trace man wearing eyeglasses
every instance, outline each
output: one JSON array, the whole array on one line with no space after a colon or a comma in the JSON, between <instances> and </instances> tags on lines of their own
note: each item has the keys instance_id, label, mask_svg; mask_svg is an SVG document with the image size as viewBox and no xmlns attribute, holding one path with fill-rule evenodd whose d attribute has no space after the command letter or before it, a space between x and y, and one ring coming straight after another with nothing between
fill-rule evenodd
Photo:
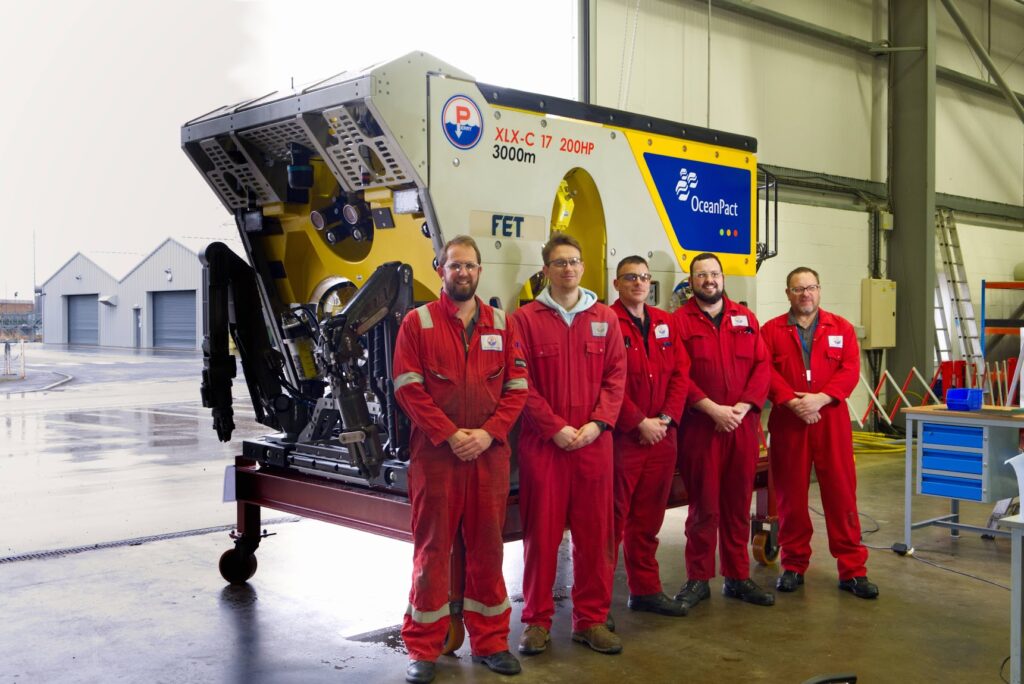
<instances>
[{"instance_id":1,"label":"man wearing eyeglasses","mask_svg":"<svg viewBox=\"0 0 1024 684\"><path fill-rule=\"evenodd\" d=\"M572 639L602 653L613 654L622 651L621 639L606 626L611 599L614 565L612 436L607 432L614 425L622 403L626 370L625 350L617 318L610 308L598 302L596 293L579 286L584 269L580 244L565 233L556 232L542 249L543 273L550 284L513 315L530 358L530 389L519 435L520 510L524 536L524 606L521 620L527 625L519 642L519 652L531 656L546 651L554 608L552 592L563 531L567 525L571 532L574 575L572 593Z\"/></svg>"},{"instance_id":2,"label":"man wearing eyeglasses","mask_svg":"<svg viewBox=\"0 0 1024 684\"><path fill-rule=\"evenodd\" d=\"M528 388L526 358L513 321L474 296L482 270L478 247L471 237L459 236L448 242L437 272L444 282L440 299L413 310L404 319L397 338L394 357L396 399L412 422L409 489L414 556L413 584L401 634L411 657L405 679L416 684L431 682L449 625L450 555L460 527L466 553L463 611L474 661L502 675L520 673L520 664L508 647L510 607L502 572L504 522L509 489L510 457L508 434L526 401Z\"/></svg>"},{"instance_id":3,"label":"man wearing eyeglasses","mask_svg":"<svg viewBox=\"0 0 1024 684\"><path fill-rule=\"evenodd\" d=\"M769 419L771 466L778 506L782 572L775 585L780 592L794 592L803 584L811 553L812 524L808 512L808 493L811 465L815 470L820 490L831 554L838 560L839 588L869 600L878 597L879 588L868 580L865 566L869 550L862 543L856 499L856 478L852 446L852 427L845 401L859 382L860 352L853 326L841 317L820 308L820 282L816 271L802 266L788 273L786 293L791 305L790 312L768 321L761 332L771 354L772 376L770 395L773 406Z\"/></svg>"},{"instance_id":4,"label":"man wearing eyeglasses","mask_svg":"<svg viewBox=\"0 0 1024 684\"><path fill-rule=\"evenodd\" d=\"M629 591L628 608L670 616L686 616L687 607L664 594L657 560L658 534L663 523L677 457L676 429L686 396L690 361L677 337L675 324L667 312L646 304L652 278L647 261L639 256L629 256L619 262L613 284L619 296L611 308L617 315L626 349L627 381L622 407L614 429L615 511L616 552L621 541Z\"/></svg>"},{"instance_id":5,"label":"man wearing eyeglasses","mask_svg":"<svg viewBox=\"0 0 1024 684\"><path fill-rule=\"evenodd\" d=\"M724 296L725 279L719 259L712 253L702 253L691 261L689 276L694 296L674 313L681 340L691 360L689 389L679 437L679 464L688 495L685 554L687 581L675 597L691 611L700 601L710 598L709 580L715 576L715 550L718 545L725 596L761 606L774 605L774 595L761 589L750 577L748 548L749 514L759 447L758 430L760 411L766 400L771 374L766 348L760 338L758 322L750 309Z\"/></svg>"}]
</instances>

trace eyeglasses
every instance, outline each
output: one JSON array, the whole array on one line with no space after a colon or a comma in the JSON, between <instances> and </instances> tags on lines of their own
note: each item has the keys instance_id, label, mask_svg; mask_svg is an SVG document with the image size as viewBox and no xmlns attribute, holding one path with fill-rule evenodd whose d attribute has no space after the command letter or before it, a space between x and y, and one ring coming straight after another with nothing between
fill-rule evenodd
<instances>
[{"instance_id":1,"label":"eyeglasses","mask_svg":"<svg viewBox=\"0 0 1024 684\"><path fill-rule=\"evenodd\" d=\"M471 274L476 272L480 268L479 264L472 262L449 262L445 264L445 268L452 273L458 273L464 271Z\"/></svg>"},{"instance_id":2,"label":"eyeglasses","mask_svg":"<svg viewBox=\"0 0 1024 684\"><path fill-rule=\"evenodd\" d=\"M648 273L644 273L640 274L636 273L628 273L617 276L620 279L632 283L637 281L648 282L652 281L652 274Z\"/></svg>"},{"instance_id":3,"label":"eyeglasses","mask_svg":"<svg viewBox=\"0 0 1024 684\"><path fill-rule=\"evenodd\" d=\"M722 276L722 273L718 271L713 271L709 272L700 272L693 274L693 279L698 280L702 280L717 279Z\"/></svg>"},{"instance_id":4,"label":"eyeglasses","mask_svg":"<svg viewBox=\"0 0 1024 684\"><path fill-rule=\"evenodd\" d=\"M547 265L560 269L564 269L570 266L575 267L581 265L584 260L580 257L573 257L568 259L556 259L549 261Z\"/></svg>"},{"instance_id":5,"label":"eyeglasses","mask_svg":"<svg viewBox=\"0 0 1024 684\"><path fill-rule=\"evenodd\" d=\"M805 292L812 293L817 292L820 288L820 284L814 284L806 286L800 287L794 287L788 288L789 292L795 295L800 295Z\"/></svg>"}]
</instances>

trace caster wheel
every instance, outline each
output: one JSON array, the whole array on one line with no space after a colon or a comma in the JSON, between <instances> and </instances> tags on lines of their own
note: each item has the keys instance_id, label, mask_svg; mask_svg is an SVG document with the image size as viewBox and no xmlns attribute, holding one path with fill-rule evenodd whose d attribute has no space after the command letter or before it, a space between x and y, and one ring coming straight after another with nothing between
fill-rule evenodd
<instances>
[{"instance_id":1,"label":"caster wheel","mask_svg":"<svg viewBox=\"0 0 1024 684\"><path fill-rule=\"evenodd\" d=\"M234 547L224 552L219 561L219 571L223 578L231 584L236 585L243 584L256 573L258 564L255 554L244 554Z\"/></svg>"},{"instance_id":2,"label":"caster wheel","mask_svg":"<svg viewBox=\"0 0 1024 684\"><path fill-rule=\"evenodd\" d=\"M452 615L447 634L442 649L442 655L452 655L463 645L465 638L465 627L461 615Z\"/></svg>"},{"instance_id":3,"label":"caster wheel","mask_svg":"<svg viewBox=\"0 0 1024 684\"><path fill-rule=\"evenodd\" d=\"M754 557L757 563L763 566L774 564L777 559L779 552L779 548L777 544L771 544L770 535L766 532L759 532L753 536L752 547Z\"/></svg>"}]
</instances>

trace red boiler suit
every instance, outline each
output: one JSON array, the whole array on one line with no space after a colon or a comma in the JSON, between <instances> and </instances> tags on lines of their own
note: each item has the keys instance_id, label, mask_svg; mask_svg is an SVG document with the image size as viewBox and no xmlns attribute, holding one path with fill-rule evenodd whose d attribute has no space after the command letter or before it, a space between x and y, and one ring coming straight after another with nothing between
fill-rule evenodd
<instances>
[{"instance_id":1,"label":"red boiler suit","mask_svg":"<svg viewBox=\"0 0 1024 684\"><path fill-rule=\"evenodd\" d=\"M811 555L812 524L808 512L808 492L811 464L813 463L820 489L830 550L837 561L840 581L866 575L867 548L861 544L861 532L856 501L856 476L853 457L851 421L845 401L859 382L860 354L854 329L847 320L819 308L817 325L810 349L810 383L807 378L797 326L788 322L788 313L773 319L762 328L762 335L771 355L772 375L770 398L773 404L769 422L771 456L770 460L778 508L782 568L804 574ZM827 394L835 400L820 410L821 420L809 426L783 404L795 397L795 391Z\"/></svg>"},{"instance_id":2,"label":"red boiler suit","mask_svg":"<svg viewBox=\"0 0 1024 684\"><path fill-rule=\"evenodd\" d=\"M479 318L468 340L453 301L443 292L440 300L411 311L404 320L397 338L394 361L396 399L412 422L409 474L414 560L410 604L403 621L402 635L412 660L435 661L440 654L449 624L450 555L460 524L466 550L464 616L473 655L488 656L508 649L510 606L502 572L503 552L503 529L509 491L510 450L507 437L527 398L527 364L515 328L505 315L477 299ZM465 462L456 457L445 440L460 428L483 428L495 441L473 461Z\"/></svg>"},{"instance_id":3,"label":"red boiler suit","mask_svg":"<svg viewBox=\"0 0 1024 684\"><path fill-rule=\"evenodd\" d=\"M700 309L694 297L673 314L683 343L691 361L689 389L678 440L679 464L688 495L689 509L686 524L685 560L688 579L706 581L715 576L715 550L718 542L722 576L740 580L749 579L749 553L747 549L750 508L757 457L759 453L758 426L761 409L767 397L771 375L767 352L759 334L759 325L752 310L723 296L723 315L719 329ZM744 401L752 406L740 425L730 433L716 432L714 420L692 406L705 397L725 407Z\"/></svg>"},{"instance_id":4,"label":"red boiler suit","mask_svg":"<svg viewBox=\"0 0 1024 684\"><path fill-rule=\"evenodd\" d=\"M519 436L520 511L524 535L524 600L522 622L550 629L554 608L552 592L557 566L557 551L567 524L571 532L574 574L572 630L579 632L606 621L611 599L614 565L612 436L605 431L591 445L572 451L561 450L551 438L566 425L577 428L594 419L614 426L622 403L626 370L625 350L616 316L608 306L598 303L576 314L570 327L557 311L535 300L518 310L513 316L529 356L530 388Z\"/></svg>"},{"instance_id":5,"label":"red boiler suit","mask_svg":"<svg viewBox=\"0 0 1024 684\"><path fill-rule=\"evenodd\" d=\"M627 365L626 388L621 410L613 432L614 448L615 534L616 546L622 541L629 594L640 596L661 593L662 587L656 554L659 532L663 523L677 457L676 427L686 398L690 360L678 338L675 324L668 312L644 305L650 321L646 349L641 331L621 302L617 300L611 307L618 317L626 350ZM655 418L663 413L673 419L665 437L656 444L641 444L637 427L644 418Z\"/></svg>"}]
</instances>

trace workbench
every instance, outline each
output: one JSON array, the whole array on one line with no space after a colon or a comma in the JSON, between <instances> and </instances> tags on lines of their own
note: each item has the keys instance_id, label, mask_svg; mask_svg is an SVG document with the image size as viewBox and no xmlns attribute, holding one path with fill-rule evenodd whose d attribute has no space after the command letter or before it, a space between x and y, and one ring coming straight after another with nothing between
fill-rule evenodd
<instances>
[{"instance_id":1,"label":"workbench","mask_svg":"<svg viewBox=\"0 0 1024 684\"><path fill-rule=\"evenodd\" d=\"M1019 453L1019 432L1024 426L1024 412L1004 407L984 406L979 411L956 411L947 409L944 405L903 408L906 420L905 505L905 544L912 549L912 529L933 525L948 528L955 537L962 529L994 536L1010 536L1008 531L960 523L959 504L961 500L990 503L1019 495L1013 467L1003 462ZM914 493L950 499L950 514L913 523L912 499Z\"/></svg>"}]
</instances>

